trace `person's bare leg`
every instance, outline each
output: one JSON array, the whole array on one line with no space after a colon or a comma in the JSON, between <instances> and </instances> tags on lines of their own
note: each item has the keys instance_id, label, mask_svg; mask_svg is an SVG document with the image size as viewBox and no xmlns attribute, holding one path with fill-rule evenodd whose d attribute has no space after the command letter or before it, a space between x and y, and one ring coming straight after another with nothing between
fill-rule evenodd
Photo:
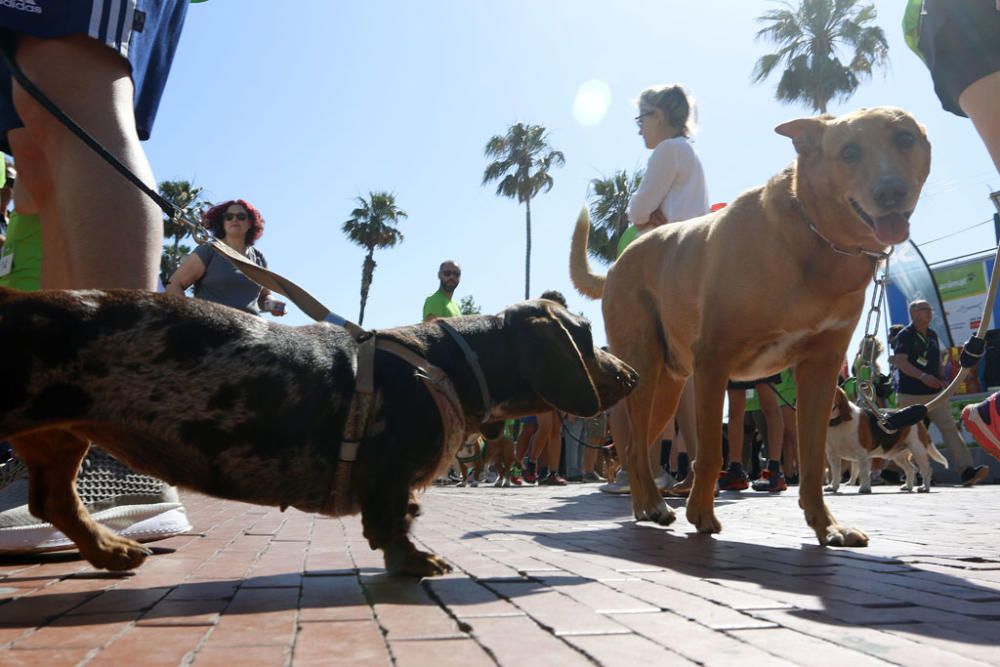
<instances>
[{"instance_id":1,"label":"person's bare leg","mask_svg":"<svg viewBox=\"0 0 1000 667\"><path fill-rule=\"evenodd\" d=\"M742 389L732 389L727 391L728 401L728 425L729 430L728 435L729 441L728 464L743 463L743 425L745 413L746 391Z\"/></svg>"},{"instance_id":2,"label":"person's bare leg","mask_svg":"<svg viewBox=\"0 0 1000 667\"><path fill-rule=\"evenodd\" d=\"M776 393L771 386L762 383L755 386L767 426L767 442L768 456L770 460L781 461L783 440L784 424Z\"/></svg>"},{"instance_id":3,"label":"person's bare leg","mask_svg":"<svg viewBox=\"0 0 1000 667\"><path fill-rule=\"evenodd\" d=\"M798 476L797 455L797 420L795 410L790 406L782 404L780 409L783 421L783 443L782 447L784 468L787 475Z\"/></svg>"},{"instance_id":4,"label":"person's bare leg","mask_svg":"<svg viewBox=\"0 0 1000 667\"><path fill-rule=\"evenodd\" d=\"M8 131L8 138L18 169L18 191L22 184L30 197L16 196L15 203L17 210L23 213L38 212L42 229L42 261L40 281L42 289L66 289L75 287L71 270L71 258L60 228L55 190L49 164L39 145L35 143L24 127Z\"/></svg>"},{"instance_id":5,"label":"person's bare leg","mask_svg":"<svg viewBox=\"0 0 1000 667\"><path fill-rule=\"evenodd\" d=\"M62 125L15 83L13 87L14 104L29 136L47 158L50 180L53 186L59 237L52 251L58 254L61 243L70 250L72 287L121 287L154 290L162 245L162 221L157 206ZM24 36L19 39L16 58L27 76L60 107L149 186L157 187L136 131L133 108L133 86L127 61L109 48L85 36L77 35L45 40ZM43 230L47 224L43 208Z\"/></svg>"},{"instance_id":6,"label":"person's bare leg","mask_svg":"<svg viewBox=\"0 0 1000 667\"><path fill-rule=\"evenodd\" d=\"M996 111L1000 105L1000 72L995 72L974 82L963 91L958 100L959 105L972 121L988 150L997 170L1000 171L1000 114Z\"/></svg>"}]
</instances>

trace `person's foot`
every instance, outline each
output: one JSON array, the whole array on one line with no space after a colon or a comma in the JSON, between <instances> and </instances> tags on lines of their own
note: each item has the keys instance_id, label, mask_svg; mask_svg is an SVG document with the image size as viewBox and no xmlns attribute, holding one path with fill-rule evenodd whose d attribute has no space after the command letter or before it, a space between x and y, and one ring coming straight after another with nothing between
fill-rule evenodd
<instances>
[{"instance_id":1,"label":"person's foot","mask_svg":"<svg viewBox=\"0 0 1000 667\"><path fill-rule=\"evenodd\" d=\"M538 485L546 485L563 486L567 485L567 480L563 478L555 472L551 472L543 478L538 481Z\"/></svg>"},{"instance_id":2,"label":"person's foot","mask_svg":"<svg viewBox=\"0 0 1000 667\"><path fill-rule=\"evenodd\" d=\"M661 495L666 490L672 488L677 484L677 480L667 471L663 470L658 476L653 479Z\"/></svg>"},{"instance_id":3,"label":"person's foot","mask_svg":"<svg viewBox=\"0 0 1000 667\"><path fill-rule=\"evenodd\" d=\"M519 487L523 485L522 477L514 475L516 476L511 476L510 480L510 484L514 486L518 486Z\"/></svg>"},{"instance_id":4,"label":"person's foot","mask_svg":"<svg viewBox=\"0 0 1000 667\"><path fill-rule=\"evenodd\" d=\"M971 404L964 407L961 414L961 420L963 424L979 445L988 453L1000 461L1000 408L998 408L998 393L994 393L978 404Z\"/></svg>"},{"instance_id":5,"label":"person's foot","mask_svg":"<svg viewBox=\"0 0 1000 667\"><path fill-rule=\"evenodd\" d=\"M139 541L152 541L188 532L191 526L175 488L159 480L130 470L101 449L92 447L83 461L76 482L76 490L92 518L123 536ZM28 468L21 460L14 458L0 465L0 553L35 553L76 548L74 543L55 527L30 514L28 507Z\"/></svg>"},{"instance_id":6,"label":"person's foot","mask_svg":"<svg viewBox=\"0 0 1000 667\"><path fill-rule=\"evenodd\" d=\"M741 491L749 488L749 479L741 464L732 463L727 470L720 473L718 482L720 490L725 491Z\"/></svg>"},{"instance_id":7,"label":"person's foot","mask_svg":"<svg viewBox=\"0 0 1000 667\"><path fill-rule=\"evenodd\" d=\"M603 482L607 480L595 472L588 472L583 475L581 481L585 483L590 483Z\"/></svg>"},{"instance_id":8,"label":"person's foot","mask_svg":"<svg viewBox=\"0 0 1000 667\"><path fill-rule=\"evenodd\" d=\"M526 484L536 484L538 480L537 474L533 471L526 472L523 476L523 482Z\"/></svg>"},{"instance_id":9,"label":"person's foot","mask_svg":"<svg viewBox=\"0 0 1000 667\"><path fill-rule=\"evenodd\" d=\"M689 473L686 477L679 481L668 489L661 489L661 495L665 497L689 497L693 485L694 477L694 473Z\"/></svg>"},{"instance_id":10,"label":"person's foot","mask_svg":"<svg viewBox=\"0 0 1000 667\"><path fill-rule=\"evenodd\" d=\"M752 483L752 487L754 491L775 493L787 490L787 484L783 473L773 473L768 470L764 470L759 478Z\"/></svg>"},{"instance_id":11,"label":"person's foot","mask_svg":"<svg viewBox=\"0 0 1000 667\"><path fill-rule=\"evenodd\" d=\"M599 487L600 491L611 494L630 494L630 489L627 472L623 467L615 477L614 481L610 481Z\"/></svg>"},{"instance_id":12,"label":"person's foot","mask_svg":"<svg viewBox=\"0 0 1000 667\"><path fill-rule=\"evenodd\" d=\"M967 467L961 474L961 485L965 487L971 487L985 480L989 475L989 467L985 465L979 465L974 467L972 466Z\"/></svg>"}]
</instances>

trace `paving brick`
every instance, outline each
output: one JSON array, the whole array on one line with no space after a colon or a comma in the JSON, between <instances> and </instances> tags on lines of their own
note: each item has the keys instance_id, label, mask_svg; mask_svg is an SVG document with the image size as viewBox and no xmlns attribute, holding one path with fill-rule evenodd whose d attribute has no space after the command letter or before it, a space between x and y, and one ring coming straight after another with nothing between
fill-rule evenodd
<instances>
[{"instance_id":1,"label":"paving brick","mask_svg":"<svg viewBox=\"0 0 1000 667\"><path fill-rule=\"evenodd\" d=\"M191 664L200 667L232 667L236 664L240 667L272 667L285 665L289 659L292 647L286 646L254 646L222 647L204 646L197 651Z\"/></svg>"},{"instance_id":2,"label":"paving brick","mask_svg":"<svg viewBox=\"0 0 1000 667\"><path fill-rule=\"evenodd\" d=\"M55 649L11 650L5 652L2 658L2 664L6 667L71 667L80 664L87 656L89 650L80 648L57 648Z\"/></svg>"},{"instance_id":3,"label":"paving brick","mask_svg":"<svg viewBox=\"0 0 1000 667\"><path fill-rule=\"evenodd\" d=\"M499 664L519 667L532 664L544 656L544 660L560 667L591 667L593 663L573 646L576 637L557 637L525 615L516 616L478 617L468 619L472 636L495 657Z\"/></svg>"},{"instance_id":4,"label":"paving brick","mask_svg":"<svg viewBox=\"0 0 1000 667\"><path fill-rule=\"evenodd\" d=\"M614 636L613 642L608 637L590 636L572 637L572 643L599 664L611 667L633 667L637 665L664 665L677 666L698 664L646 638L633 634Z\"/></svg>"},{"instance_id":5,"label":"paving brick","mask_svg":"<svg viewBox=\"0 0 1000 667\"><path fill-rule=\"evenodd\" d=\"M390 639L390 647L398 667L424 667L428 665L455 665L465 667L491 667L497 663L472 639L405 640L394 640Z\"/></svg>"},{"instance_id":6,"label":"paving brick","mask_svg":"<svg viewBox=\"0 0 1000 667\"><path fill-rule=\"evenodd\" d=\"M293 667L341 665L348 667L384 667L392 662L384 637L377 624L372 621L338 621L303 624L297 635L293 657Z\"/></svg>"},{"instance_id":7,"label":"paving brick","mask_svg":"<svg viewBox=\"0 0 1000 667\"><path fill-rule=\"evenodd\" d=\"M412 639L453 638L463 635L454 619L444 610L439 607L415 579L398 580L364 586L373 606L376 619L389 640Z\"/></svg>"},{"instance_id":8,"label":"paving brick","mask_svg":"<svg viewBox=\"0 0 1000 667\"><path fill-rule=\"evenodd\" d=\"M303 577L299 617L299 622L363 620L371 620L373 613L360 582L355 575L346 576L319 576Z\"/></svg>"},{"instance_id":9,"label":"paving brick","mask_svg":"<svg viewBox=\"0 0 1000 667\"><path fill-rule=\"evenodd\" d=\"M181 627L134 627L117 638L105 648L98 652L91 662L87 663L88 667L119 667L125 664L140 664L144 667L149 666L168 665L173 666L178 665L199 646L209 628L197 626Z\"/></svg>"},{"instance_id":10,"label":"paving brick","mask_svg":"<svg viewBox=\"0 0 1000 667\"><path fill-rule=\"evenodd\" d=\"M136 615L131 613L115 613L113 614L95 614L84 617L74 616L64 616L43 627L39 628L26 637L14 643L13 649L85 648L102 647L135 623Z\"/></svg>"}]
</instances>

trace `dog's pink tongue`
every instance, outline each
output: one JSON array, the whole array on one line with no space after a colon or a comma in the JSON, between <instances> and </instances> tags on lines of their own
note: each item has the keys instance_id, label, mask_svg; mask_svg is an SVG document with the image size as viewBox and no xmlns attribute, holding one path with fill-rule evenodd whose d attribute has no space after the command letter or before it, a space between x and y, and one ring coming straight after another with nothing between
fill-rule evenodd
<instances>
[{"instance_id":1,"label":"dog's pink tongue","mask_svg":"<svg viewBox=\"0 0 1000 667\"><path fill-rule=\"evenodd\" d=\"M908 238L909 226L907 217L899 213L893 213L875 219L875 233L878 239L883 243L891 245L903 242Z\"/></svg>"}]
</instances>

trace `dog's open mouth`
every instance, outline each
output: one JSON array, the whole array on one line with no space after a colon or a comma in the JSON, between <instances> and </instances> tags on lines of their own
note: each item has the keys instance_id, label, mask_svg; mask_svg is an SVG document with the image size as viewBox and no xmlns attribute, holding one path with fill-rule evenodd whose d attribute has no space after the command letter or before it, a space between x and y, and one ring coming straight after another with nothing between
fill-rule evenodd
<instances>
[{"instance_id":1,"label":"dog's open mouth","mask_svg":"<svg viewBox=\"0 0 1000 667\"><path fill-rule=\"evenodd\" d=\"M850 203L855 212L867 225L873 229L878 240L888 245L892 245L903 242L908 238L909 226L909 219L912 212L895 212L874 218L866 213L856 200L850 198Z\"/></svg>"}]
</instances>

